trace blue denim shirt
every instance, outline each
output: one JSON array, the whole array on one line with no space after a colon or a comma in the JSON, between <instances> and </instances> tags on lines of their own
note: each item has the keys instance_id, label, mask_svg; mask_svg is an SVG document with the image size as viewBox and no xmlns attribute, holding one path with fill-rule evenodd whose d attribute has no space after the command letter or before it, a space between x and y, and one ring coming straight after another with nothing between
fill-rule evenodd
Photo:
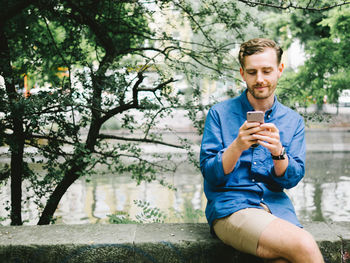
<instances>
[{"instance_id":1,"label":"blue denim shirt","mask_svg":"<svg viewBox=\"0 0 350 263\"><path fill-rule=\"evenodd\" d=\"M274 164L269 151L260 145L255 148L250 148L244 151L237 162L233 171L225 176L222 163L222 154L238 135L239 129L245 121L247 111L254 110L246 97L247 90L239 96L214 105L208 112L203 135L200 154L200 165L204 180L204 189L207 199L206 215L208 222L211 227L215 219L224 217L245 208L261 208L260 203L265 203L273 214L296 225L301 226L297 218L291 201L284 191L297 185L304 175L305 151L304 120L299 114L278 102L276 96L272 108L265 113L265 123L274 123L279 130L281 142L286 151L289 160L289 164L283 177L276 177L274 170Z\"/></svg>"}]
</instances>

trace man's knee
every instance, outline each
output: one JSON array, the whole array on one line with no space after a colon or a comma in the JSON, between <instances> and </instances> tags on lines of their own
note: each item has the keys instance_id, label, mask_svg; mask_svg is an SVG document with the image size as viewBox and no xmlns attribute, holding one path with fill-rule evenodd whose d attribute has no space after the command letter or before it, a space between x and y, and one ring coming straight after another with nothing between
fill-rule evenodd
<instances>
[{"instance_id":1,"label":"man's knee","mask_svg":"<svg viewBox=\"0 0 350 263\"><path fill-rule=\"evenodd\" d=\"M283 220L276 219L265 229L260 238L257 253L260 256L264 258L283 258L292 262L323 262L320 258L322 257L317 245L311 234L304 230Z\"/></svg>"},{"instance_id":2,"label":"man's knee","mask_svg":"<svg viewBox=\"0 0 350 263\"><path fill-rule=\"evenodd\" d=\"M296 251L299 251L305 255L309 255L312 256L320 253L318 246L311 234L304 230L302 230L303 234L299 236L299 237L296 244Z\"/></svg>"}]
</instances>

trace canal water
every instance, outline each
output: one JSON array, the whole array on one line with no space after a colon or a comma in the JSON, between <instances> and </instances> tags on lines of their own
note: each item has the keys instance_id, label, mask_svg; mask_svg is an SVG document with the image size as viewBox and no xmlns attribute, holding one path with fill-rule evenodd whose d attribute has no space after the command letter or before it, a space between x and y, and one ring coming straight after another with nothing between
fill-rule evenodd
<instances>
[{"instance_id":1,"label":"canal water","mask_svg":"<svg viewBox=\"0 0 350 263\"><path fill-rule=\"evenodd\" d=\"M203 180L201 174L189 164L183 163L174 175L168 176L167 181L176 187L176 191L163 186L156 182L150 183L143 182L139 185L129 177L125 175L106 174L92 176L88 182L84 179L79 180L71 186L62 199L55 214L57 218L56 224L108 223L108 215L115 214L127 216L133 219L142 212L141 208L134 203L135 200L149 202L149 207L155 207L160 209L166 217L164 222L206 222L204 212L206 201L203 190ZM325 132L316 134L308 133L310 143L306 163L306 174L304 179L294 188L287 191L294 204L298 216L301 221L350 221L350 149L347 149L350 141L350 133L341 132L336 135ZM25 202L23 217L27 224L36 224L38 217L37 210L32 202ZM6 206L10 195L9 186L0 188L0 217L7 215ZM328 136L333 136L334 141L325 139ZM342 148L341 152L336 150L340 144ZM9 220L4 220L2 224L9 224Z\"/></svg>"}]
</instances>

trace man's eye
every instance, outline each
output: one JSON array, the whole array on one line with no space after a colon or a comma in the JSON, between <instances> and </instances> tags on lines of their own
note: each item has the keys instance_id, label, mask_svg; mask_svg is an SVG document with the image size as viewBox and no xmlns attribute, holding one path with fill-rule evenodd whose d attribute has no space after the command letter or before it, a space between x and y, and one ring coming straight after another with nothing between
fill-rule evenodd
<instances>
[{"instance_id":1,"label":"man's eye","mask_svg":"<svg viewBox=\"0 0 350 263\"><path fill-rule=\"evenodd\" d=\"M250 75L255 75L255 72L246 72Z\"/></svg>"},{"instance_id":2,"label":"man's eye","mask_svg":"<svg viewBox=\"0 0 350 263\"><path fill-rule=\"evenodd\" d=\"M271 72L269 69L268 71L264 71L264 74L270 74Z\"/></svg>"}]
</instances>

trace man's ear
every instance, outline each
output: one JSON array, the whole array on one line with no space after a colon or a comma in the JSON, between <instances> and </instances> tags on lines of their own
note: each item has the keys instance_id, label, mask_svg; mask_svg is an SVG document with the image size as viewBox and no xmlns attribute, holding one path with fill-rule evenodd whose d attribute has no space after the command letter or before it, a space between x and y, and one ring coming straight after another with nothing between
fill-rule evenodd
<instances>
[{"instance_id":1,"label":"man's ear","mask_svg":"<svg viewBox=\"0 0 350 263\"><path fill-rule=\"evenodd\" d=\"M245 82L244 71L244 70L241 66L240 68L240 74L242 77Z\"/></svg>"},{"instance_id":2,"label":"man's ear","mask_svg":"<svg viewBox=\"0 0 350 263\"><path fill-rule=\"evenodd\" d=\"M280 78L284 69L284 64L282 63L281 62L278 68L278 78Z\"/></svg>"}]
</instances>

